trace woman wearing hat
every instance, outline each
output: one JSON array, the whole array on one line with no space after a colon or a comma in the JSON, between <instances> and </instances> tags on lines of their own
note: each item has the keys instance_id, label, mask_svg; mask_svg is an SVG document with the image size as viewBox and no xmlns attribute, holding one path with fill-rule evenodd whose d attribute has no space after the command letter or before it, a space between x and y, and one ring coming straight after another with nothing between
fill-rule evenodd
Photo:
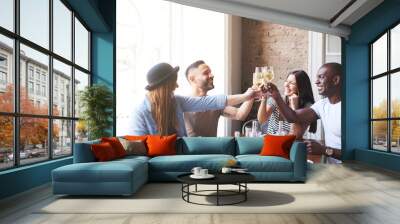
<instances>
[{"instance_id":1,"label":"woman wearing hat","mask_svg":"<svg viewBox=\"0 0 400 224\"><path fill-rule=\"evenodd\" d=\"M153 134L168 135L176 133L179 136L186 136L186 130L184 125L183 112L193 112L222 109L229 105L235 105L255 97L256 92L252 89L248 89L244 94L232 95L228 96L224 95L220 95L199 97L190 97L174 95L174 90L178 87L177 82L177 78L178 66L174 68L170 65L166 63L161 63L152 67L147 74L148 85L145 87L148 91L145 98L140 104L134 114L130 134L139 135Z\"/></svg>"}]
</instances>

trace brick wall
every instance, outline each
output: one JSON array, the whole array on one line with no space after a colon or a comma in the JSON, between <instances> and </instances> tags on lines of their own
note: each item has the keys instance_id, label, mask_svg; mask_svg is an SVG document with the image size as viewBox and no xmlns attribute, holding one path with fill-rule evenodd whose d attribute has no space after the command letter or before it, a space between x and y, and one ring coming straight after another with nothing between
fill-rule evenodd
<instances>
[{"instance_id":1,"label":"brick wall","mask_svg":"<svg viewBox=\"0 0 400 224\"><path fill-rule=\"evenodd\" d=\"M271 23L242 18L242 92L252 85L252 75L256 66L273 66L275 75L275 79L273 81L278 87L282 93L284 80L289 72L295 69L302 69L307 71L308 65L308 31ZM248 119L256 118L258 104L255 105Z\"/></svg>"}]
</instances>

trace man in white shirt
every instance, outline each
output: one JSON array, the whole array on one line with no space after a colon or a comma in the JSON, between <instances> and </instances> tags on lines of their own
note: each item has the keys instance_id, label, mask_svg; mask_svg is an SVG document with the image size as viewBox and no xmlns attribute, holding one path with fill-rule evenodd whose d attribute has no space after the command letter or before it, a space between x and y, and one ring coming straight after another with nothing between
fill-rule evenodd
<instances>
[{"instance_id":1,"label":"man in white shirt","mask_svg":"<svg viewBox=\"0 0 400 224\"><path fill-rule=\"evenodd\" d=\"M329 157L328 162L333 163L339 163L341 159L341 98L342 66L337 63L326 63L318 70L316 84L319 94L326 97L318 101L309 108L305 108L294 111L284 102L276 86L269 82L266 87L267 95L273 97L286 120L292 123L300 123L309 124L314 121L321 119L324 128L325 146L316 141L306 139L307 149L310 154L319 155L323 154Z\"/></svg>"}]
</instances>

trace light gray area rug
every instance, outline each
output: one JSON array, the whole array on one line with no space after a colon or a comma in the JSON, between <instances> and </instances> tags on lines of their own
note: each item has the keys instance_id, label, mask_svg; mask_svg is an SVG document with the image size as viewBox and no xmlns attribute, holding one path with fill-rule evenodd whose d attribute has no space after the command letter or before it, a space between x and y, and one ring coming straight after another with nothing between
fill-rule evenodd
<instances>
[{"instance_id":1,"label":"light gray area rug","mask_svg":"<svg viewBox=\"0 0 400 224\"><path fill-rule=\"evenodd\" d=\"M271 183L249 184L248 201L236 205L218 206L208 206L191 204L182 200L181 195L181 185L177 183L152 183L144 185L141 190L131 197L74 197L68 196L58 197L53 201L45 205L34 213L75 214L90 214L105 213L109 214L142 213L360 213L360 207L354 202L346 201L322 187L315 184L293 184ZM215 197L211 196L203 197L194 196L190 199L196 202L212 204L215 203ZM198 190L208 190L215 189L214 185L201 185ZM231 197L224 197L222 202L227 203L241 198ZM224 186L225 190L235 186Z\"/></svg>"}]
</instances>

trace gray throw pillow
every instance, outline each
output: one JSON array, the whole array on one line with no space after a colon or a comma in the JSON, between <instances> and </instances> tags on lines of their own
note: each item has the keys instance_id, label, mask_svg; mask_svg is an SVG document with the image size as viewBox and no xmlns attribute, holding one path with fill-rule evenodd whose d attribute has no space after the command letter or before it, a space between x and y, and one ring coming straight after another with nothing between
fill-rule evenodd
<instances>
[{"instance_id":1,"label":"gray throw pillow","mask_svg":"<svg viewBox=\"0 0 400 224\"><path fill-rule=\"evenodd\" d=\"M135 155L146 156L147 154L147 150L144 142L140 140L136 140L132 141L133 140L127 140L123 138L117 138L119 139L127 154L128 155Z\"/></svg>"}]
</instances>

